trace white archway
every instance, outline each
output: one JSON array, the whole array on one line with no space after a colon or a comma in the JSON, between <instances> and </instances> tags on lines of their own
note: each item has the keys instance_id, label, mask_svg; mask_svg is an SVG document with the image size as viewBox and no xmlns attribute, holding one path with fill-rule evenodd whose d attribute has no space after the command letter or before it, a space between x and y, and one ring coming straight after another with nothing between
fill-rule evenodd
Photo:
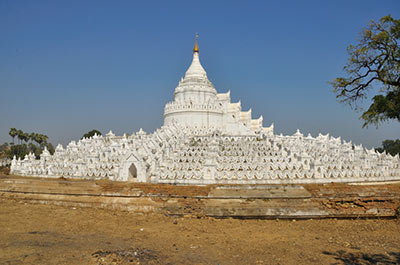
<instances>
[{"instance_id":1,"label":"white archway","mask_svg":"<svg viewBox=\"0 0 400 265\"><path fill-rule=\"evenodd\" d=\"M142 182L146 182L147 178L144 162L135 154L132 153L127 155L121 164L120 168L119 169L119 178L117 178L121 181Z\"/></svg>"}]
</instances>

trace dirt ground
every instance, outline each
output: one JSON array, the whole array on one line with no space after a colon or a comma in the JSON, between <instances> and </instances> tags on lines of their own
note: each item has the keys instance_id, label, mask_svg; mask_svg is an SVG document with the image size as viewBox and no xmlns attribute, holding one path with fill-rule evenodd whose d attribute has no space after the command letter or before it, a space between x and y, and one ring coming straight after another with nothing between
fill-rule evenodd
<instances>
[{"instance_id":1,"label":"dirt ground","mask_svg":"<svg viewBox=\"0 0 400 265\"><path fill-rule=\"evenodd\" d=\"M128 212L88 208L81 208L34 204L8 199L0 199L0 264L400 264L400 219L337 220L333 219L315 220L254 220L222 219L166 216L157 214L141 215Z\"/></svg>"}]
</instances>

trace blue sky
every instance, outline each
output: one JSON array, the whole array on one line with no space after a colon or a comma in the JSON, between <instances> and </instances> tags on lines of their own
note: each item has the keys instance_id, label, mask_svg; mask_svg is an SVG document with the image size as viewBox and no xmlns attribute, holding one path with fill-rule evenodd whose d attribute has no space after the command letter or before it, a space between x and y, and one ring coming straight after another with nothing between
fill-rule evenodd
<instances>
[{"instance_id":1,"label":"blue sky","mask_svg":"<svg viewBox=\"0 0 400 265\"><path fill-rule=\"evenodd\" d=\"M13 1L1 0L0 5L0 143L12 140L8 135L9 128L14 127L29 132L37 132L47 134L53 144L63 143L78 139L89 130L97 129L106 134L111 128L116 134L131 133L142 127L147 131L152 131L163 124L163 108L166 102L172 100L174 89L191 62L194 34L199 33L200 59L217 91L224 92L230 89L233 101L241 100L244 110L252 108L254 116L263 115L265 127L274 121L276 133L293 134L298 127L305 134L329 133L368 147L379 146L382 140L400 138L400 124L396 122L385 123L381 127L364 129L357 113L347 106L337 102L328 81L342 74L347 58L346 46L357 41L360 31L372 19L376 20L388 14L400 19L400 1L215 1ZM363 102L366 107L370 101Z\"/></svg>"}]
</instances>

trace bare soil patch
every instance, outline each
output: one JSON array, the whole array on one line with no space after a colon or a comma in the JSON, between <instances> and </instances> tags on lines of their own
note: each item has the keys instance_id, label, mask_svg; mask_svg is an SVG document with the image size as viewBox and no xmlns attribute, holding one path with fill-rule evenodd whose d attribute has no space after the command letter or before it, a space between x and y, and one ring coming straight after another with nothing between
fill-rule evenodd
<instances>
[{"instance_id":1,"label":"bare soil patch","mask_svg":"<svg viewBox=\"0 0 400 265\"><path fill-rule=\"evenodd\" d=\"M1 177L6 176L10 174L10 167L8 166L0 166L0 175Z\"/></svg>"},{"instance_id":2,"label":"bare soil patch","mask_svg":"<svg viewBox=\"0 0 400 265\"><path fill-rule=\"evenodd\" d=\"M400 264L400 219L357 219L337 220L333 219L311 220L247 220L182 217L178 218L156 214L141 215L129 212L101 209L32 204L22 201L2 198L0 202L0 264Z\"/></svg>"}]
</instances>

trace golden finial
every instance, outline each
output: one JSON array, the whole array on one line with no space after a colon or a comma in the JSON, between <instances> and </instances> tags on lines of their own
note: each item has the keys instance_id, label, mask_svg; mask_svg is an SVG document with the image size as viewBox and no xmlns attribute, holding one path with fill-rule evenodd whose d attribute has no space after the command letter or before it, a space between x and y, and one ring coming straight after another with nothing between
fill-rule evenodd
<instances>
[{"instance_id":1,"label":"golden finial","mask_svg":"<svg viewBox=\"0 0 400 265\"><path fill-rule=\"evenodd\" d=\"M198 35L196 32L195 39L195 45L193 51L194 52L199 52L198 44L197 43Z\"/></svg>"}]
</instances>

